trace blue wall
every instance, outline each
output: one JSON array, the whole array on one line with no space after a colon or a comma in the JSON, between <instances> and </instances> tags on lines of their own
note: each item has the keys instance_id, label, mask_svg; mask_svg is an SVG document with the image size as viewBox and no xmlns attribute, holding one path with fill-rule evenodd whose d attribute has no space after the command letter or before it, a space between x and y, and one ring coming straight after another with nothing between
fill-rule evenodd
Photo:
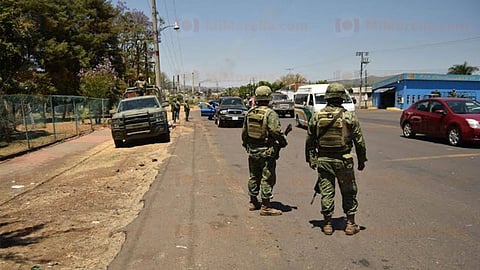
<instances>
[{"instance_id":1,"label":"blue wall","mask_svg":"<svg viewBox=\"0 0 480 270\"><path fill-rule=\"evenodd\" d=\"M412 104L420 99L428 97L432 92L436 90L440 93L441 97L448 97L454 88L458 97L464 97L471 98L475 100L480 100L480 76L476 75L456 75L434 74L402 74L390 78L374 85L373 94L373 106L380 108L386 104L394 103L394 107L402 109L406 109ZM390 95L386 95L385 92L376 94L375 90L381 91L381 88L395 87L395 90L390 91ZM385 98L389 99L393 98L394 100L390 102L386 102Z\"/></svg>"}]
</instances>

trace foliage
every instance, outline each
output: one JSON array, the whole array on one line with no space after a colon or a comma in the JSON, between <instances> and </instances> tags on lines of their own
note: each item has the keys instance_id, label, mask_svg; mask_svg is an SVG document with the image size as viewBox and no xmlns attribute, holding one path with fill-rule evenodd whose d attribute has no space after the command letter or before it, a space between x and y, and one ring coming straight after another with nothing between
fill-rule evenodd
<instances>
[{"instance_id":1,"label":"foliage","mask_svg":"<svg viewBox=\"0 0 480 270\"><path fill-rule=\"evenodd\" d=\"M281 83L282 87L286 87L290 89L297 89L299 85L303 84L307 81L305 77L300 74L296 73L298 74L288 74L284 76L281 77L279 81Z\"/></svg>"},{"instance_id":2,"label":"foliage","mask_svg":"<svg viewBox=\"0 0 480 270\"><path fill-rule=\"evenodd\" d=\"M454 65L448 69L448 73L447 74L469 75L471 75L475 72L479 70L479 68L474 66L469 66L466 61L462 64Z\"/></svg>"},{"instance_id":3,"label":"foliage","mask_svg":"<svg viewBox=\"0 0 480 270\"><path fill-rule=\"evenodd\" d=\"M79 74L80 80L80 93L84 96L98 98L106 98L111 96L116 85L116 73L111 63L108 59L104 59L103 63L98 64L95 68L90 70L86 70L82 69Z\"/></svg>"},{"instance_id":4,"label":"foliage","mask_svg":"<svg viewBox=\"0 0 480 270\"><path fill-rule=\"evenodd\" d=\"M29 66L28 56L32 46L32 34L34 26L22 12L21 5L15 4L19 1L13 0L2 0L0 11L0 61L3 65L0 65L0 93L14 93L13 89L19 88L19 78L15 75L20 73L23 77L28 70Z\"/></svg>"},{"instance_id":5,"label":"foliage","mask_svg":"<svg viewBox=\"0 0 480 270\"><path fill-rule=\"evenodd\" d=\"M117 12L110 3L103 0L76 1L72 0L3 0L0 12L0 35L2 39L0 43L0 49L5 52L0 60L4 63L8 70L1 68L0 73L0 78L1 89L8 93L15 93L20 89L23 93L26 85L29 90L37 93L50 94L57 90L57 94L78 94L79 86L79 79L77 75L81 68L89 68L98 64L106 57L111 59L116 64L121 62L118 54L117 37L116 31L113 27L113 19Z\"/></svg>"}]
</instances>

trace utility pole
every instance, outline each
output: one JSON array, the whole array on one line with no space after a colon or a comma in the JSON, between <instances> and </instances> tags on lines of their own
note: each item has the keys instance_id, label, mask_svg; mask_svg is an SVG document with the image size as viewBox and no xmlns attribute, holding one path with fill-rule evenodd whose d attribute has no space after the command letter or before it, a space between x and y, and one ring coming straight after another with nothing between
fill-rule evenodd
<instances>
[{"instance_id":1,"label":"utility pole","mask_svg":"<svg viewBox=\"0 0 480 270\"><path fill-rule=\"evenodd\" d=\"M368 52L361 51L357 51L356 54L356 56L360 56L361 57L360 68L360 80L359 99L359 107L361 108L362 99L362 95L363 77L363 69L364 65L368 64L369 62L368 56Z\"/></svg>"},{"instance_id":2,"label":"utility pole","mask_svg":"<svg viewBox=\"0 0 480 270\"><path fill-rule=\"evenodd\" d=\"M158 28L157 17L156 0L152 0L152 22L153 26L154 44L154 51L155 73L155 85L159 90L160 88L160 101L162 101L162 93L160 75L161 77L160 66L159 45L159 33Z\"/></svg>"},{"instance_id":3,"label":"utility pole","mask_svg":"<svg viewBox=\"0 0 480 270\"><path fill-rule=\"evenodd\" d=\"M186 89L186 75L184 72L183 77L183 83L182 92L186 92L185 87Z\"/></svg>"},{"instance_id":4,"label":"utility pole","mask_svg":"<svg viewBox=\"0 0 480 270\"><path fill-rule=\"evenodd\" d=\"M195 93L194 92L194 72L192 72L192 82L191 86L192 92L192 99Z\"/></svg>"}]
</instances>

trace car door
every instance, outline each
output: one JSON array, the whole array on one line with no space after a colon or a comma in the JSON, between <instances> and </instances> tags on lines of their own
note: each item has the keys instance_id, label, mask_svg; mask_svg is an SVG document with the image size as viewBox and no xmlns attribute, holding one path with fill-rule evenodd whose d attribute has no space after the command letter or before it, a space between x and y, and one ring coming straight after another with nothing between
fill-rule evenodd
<instances>
[{"instance_id":1,"label":"car door","mask_svg":"<svg viewBox=\"0 0 480 270\"><path fill-rule=\"evenodd\" d=\"M412 125L413 131L416 133L424 134L427 132L428 120L429 101L423 101L417 103L410 117L410 121Z\"/></svg>"},{"instance_id":2,"label":"car door","mask_svg":"<svg viewBox=\"0 0 480 270\"><path fill-rule=\"evenodd\" d=\"M431 101L430 103L429 112L426 120L428 121L427 124L426 128L427 128L426 134L433 137L442 137L442 128L445 117L444 113L446 110L442 103L438 101Z\"/></svg>"}]
</instances>

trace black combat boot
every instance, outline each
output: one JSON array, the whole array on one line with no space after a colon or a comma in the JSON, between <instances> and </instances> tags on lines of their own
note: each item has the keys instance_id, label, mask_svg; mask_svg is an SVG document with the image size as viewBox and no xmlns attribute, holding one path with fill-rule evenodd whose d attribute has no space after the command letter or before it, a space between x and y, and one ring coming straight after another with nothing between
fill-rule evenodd
<instances>
[{"instance_id":1,"label":"black combat boot","mask_svg":"<svg viewBox=\"0 0 480 270\"><path fill-rule=\"evenodd\" d=\"M262 203L260 211L260 215L263 216L275 216L282 215L282 211L272 208L270 204L270 199L262 199Z\"/></svg>"},{"instance_id":2,"label":"black combat boot","mask_svg":"<svg viewBox=\"0 0 480 270\"><path fill-rule=\"evenodd\" d=\"M249 209L249 211L253 211L258 210L261 208L261 205L256 196L250 196Z\"/></svg>"}]
</instances>

